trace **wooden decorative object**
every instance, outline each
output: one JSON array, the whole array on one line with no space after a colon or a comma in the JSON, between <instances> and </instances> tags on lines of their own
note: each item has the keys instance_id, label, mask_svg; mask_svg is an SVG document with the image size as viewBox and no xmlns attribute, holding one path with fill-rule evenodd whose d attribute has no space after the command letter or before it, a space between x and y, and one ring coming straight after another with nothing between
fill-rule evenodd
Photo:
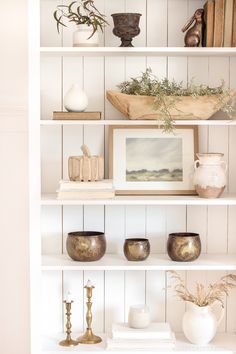
<instances>
[{"instance_id":1,"label":"wooden decorative object","mask_svg":"<svg viewBox=\"0 0 236 354\"><path fill-rule=\"evenodd\" d=\"M192 179L192 174L196 152L198 151L198 126L175 126L175 133L163 134L163 126L153 125L109 125L109 176L113 181L117 195L192 195L196 194ZM168 152L172 151L174 156L178 150L182 156L177 166L175 162L175 170L170 169L165 161L167 155L162 151L165 145ZM162 164L158 167L149 167L159 160ZM161 147L159 144L161 139ZM178 144L176 139L178 137Z\"/></svg>"},{"instance_id":2,"label":"wooden decorative object","mask_svg":"<svg viewBox=\"0 0 236 354\"><path fill-rule=\"evenodd\" d=\"M68 164L68 169L69 179L72 181L86 181L84 182L93 181L98 181L104 179L104 158L101 156L91 156L89 148L85 145L81 145L81 149L83 153L83 156L73 156L69 157Z\"/></svg>"},{"instance_id":3,"label":"wooden decorative object","mask_svg":"<svg viewBox=\"0 0 236 354\"><path fill-rule=\"evenodd\" d=\"M54 111L53 114L53 120L101 120L101 112L74 112L58 111Z\"/></svg>"},{"instance_id":4,"label":"wooden decorative object","mask_svg":"<svg viewBox=\"0 0 236 354\"><path fill-rule=\"evenodd\" d=\"M202 47L203 36L203 32L204 18L203 20L204 10L202 9L197 9L194 14L188 21L182 29L182 32L188 31L187 32L184 39L185 43L185 47ZM189 27L194 23L194 24L190 29Z\"/></svg>"},{"instance_id":5,"label":"wooden decorative object","mask_svg":"<svg viewBox=\"0 0 236 354\"><path fill-rule=\"evenodd\" d=\"M159 111L154 109L154 103L155 97L149 96L129 95L114 91L107 91L107 98L112 105L119 111L124 114L126 118L131 119L138 120L147 119L145 120L161 119L162 117ZM178 102L176 102L176 107L170 111L172 118L177 120L179 119L183 120L194 119L200 119L204 120L208 119L215 113L219 110L216 106L219 101L219 95L213 95L211 96L199 96L195 98L188 96L182 96L178 97Z\"/></svg>"}]
</instances>

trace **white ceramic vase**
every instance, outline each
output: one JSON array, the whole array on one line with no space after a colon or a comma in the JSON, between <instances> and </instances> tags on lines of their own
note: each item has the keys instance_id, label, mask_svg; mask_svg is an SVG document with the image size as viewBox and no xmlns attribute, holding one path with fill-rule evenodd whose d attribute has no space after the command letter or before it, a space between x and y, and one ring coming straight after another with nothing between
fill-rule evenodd
<instances>
[{"instance_id":1,"label":"white ceramic vase","mask_svg":"<svg viewBox=\"0 0 236 354\"><path fill-rule=\"evenodd\" d=\"M78 84L73 84L69 91L66 94L64 98L64 105L66 110L70 112L81 112L85 110L87 108L88 104L88 100L87 96L83 90L79 88Z\"/></svg>"},{"instance_id":2,"label":"white ceramic vase","mask_svg":"<svg viewBox=\"0 0 236 354\"><path fill-rule=\"evenodd\" d=\"M182 323L183 329L184 334L189 341L194 344L199 345L205 345L209 343L214 337L216 333L217 328L223 318L224 314L224 309L219 305L220 312L218 318L214 310L216 310L215 306L210 306L200 307L192 303L188 303L188 309L184 314Z\"/></svg>"},{"instance_id":3,"label":"white ceramic vase","mask_svg":"<svg viewBox=\"0 0 236 354\"><path fill-rule=\"evenodd\" d=\"M226 180L227 165L225 161L222 161L223 153L209 153L201 154L197 154L198 158L195 162L194 185L197 192L200 197L205 198L218 198L223 192L225 188L226 184Z\"/></svg>"},{"instance_id":4,"label":"white ceramic vase","mask_svg":"<svg viewBox=\"0 0 236 354\"><path fill-rule=\"evenodd\" d=\"M77 30L73 33L73 46L76 47L87 47L85 46L91 47L98 46L99 42L98 31L95 32L91 38L88 38L92 35L93 31L93 27L85 24L82 24L77 26Z\"/></svg>"}]
</instances>

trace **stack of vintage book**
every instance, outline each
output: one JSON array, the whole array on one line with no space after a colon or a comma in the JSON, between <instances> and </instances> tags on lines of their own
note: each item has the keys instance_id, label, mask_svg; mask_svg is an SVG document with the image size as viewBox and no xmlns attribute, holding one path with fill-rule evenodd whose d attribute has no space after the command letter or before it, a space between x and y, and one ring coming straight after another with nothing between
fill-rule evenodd
<instances>
[{"instance_id":1,"label":"stack of vintage book","mask_svg":"<svg viewBox=\"0 0 236 354\"><path fill-rule=\"evenodd\" d=\"M127 349L132 350L138 349L142 350L169 349L173 349L175 346L175 342L176 342L174 333L172 332L169 323L151 323L148 328L142 329L135 329L131 328L125 323L121 323L119 324L112 324L112 337L107 339L107 349L113 350L114 349Z\"/></svg>"},{"instance_id":2,"label":"stack of vintage book","mask_svg":"<svg viewBox=\"0 0 236 354\"><path fill-rule=\"evenodd\" d=\"M208 0L204 6L204 14L206 27L204 39L204 45L207 47L236 47L236 0Z\"/></svg>"},{"instance_id":3,"label":"stack of vintage book","mask_svg":"<svg viewBox=\"0 0 236 354\"><path fill-rule=\"evenodd\" d=\"M75 199L103 199L114 198L115 194L115 191L112 180L105 180L93 182L80 182L64 180L59 181L59 188L57 191L57 199L70 199L68 200Z\"/></svg>"}]
</instances>

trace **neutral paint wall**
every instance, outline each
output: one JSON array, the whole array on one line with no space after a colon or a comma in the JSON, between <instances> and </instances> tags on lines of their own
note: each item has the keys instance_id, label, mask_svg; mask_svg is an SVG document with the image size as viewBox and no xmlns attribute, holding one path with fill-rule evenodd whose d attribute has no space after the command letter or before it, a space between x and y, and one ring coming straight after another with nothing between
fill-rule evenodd
<instances>
[{"instance_id":1,"label":"neutral paint wall","mask_svg":"<svg viewBox=\"0 0 236 354\"><path fill-rule=\"evenodd\" d=\"M0 58L0 184L0 228L1 246L0 269L0 325L1 353L8 354L29 354L29 295L28 242L28 205L27 186L28 182L27 149L27 34L27 0L12 0L10 1L1 1L0 42L1 53Z\"/></svg>"}]
</instances>

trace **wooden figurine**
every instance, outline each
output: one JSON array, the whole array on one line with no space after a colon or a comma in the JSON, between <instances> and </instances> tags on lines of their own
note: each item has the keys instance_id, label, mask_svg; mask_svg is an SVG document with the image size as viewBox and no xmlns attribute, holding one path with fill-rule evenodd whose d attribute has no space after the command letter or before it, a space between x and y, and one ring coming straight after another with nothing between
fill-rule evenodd
<instances>
[{"instance_id":1,"label":"wooden figurine","mask_svg":"<svg viewBox=\"0 0 236 354\"><path fill-rule=\"evenodd\" d=\"M202 47L203 33L204 18L203 20L204 10L202 9L197 9L194 14L188 21L182 29L182 32L188 31L185 35L184 42L185 40L185 47ZM194 23L194 24L190 29L189 27Z\"/></svg>"},{"instance_id":2,"label":"wooden figurine","mask_svg":"<svg viewBox=\"0 0 236 354\"><path fill-rule=\"evenodd\" d=\"M69 157L68 164L68 169L69 179L72 181L86 181L84 182L93 181L101 181L104 177L104 158L101 156L91 156L89 148L85 145L81 145L81 149L83 153L83 156L73 156Z\"/></svg>"}]
</instances>

